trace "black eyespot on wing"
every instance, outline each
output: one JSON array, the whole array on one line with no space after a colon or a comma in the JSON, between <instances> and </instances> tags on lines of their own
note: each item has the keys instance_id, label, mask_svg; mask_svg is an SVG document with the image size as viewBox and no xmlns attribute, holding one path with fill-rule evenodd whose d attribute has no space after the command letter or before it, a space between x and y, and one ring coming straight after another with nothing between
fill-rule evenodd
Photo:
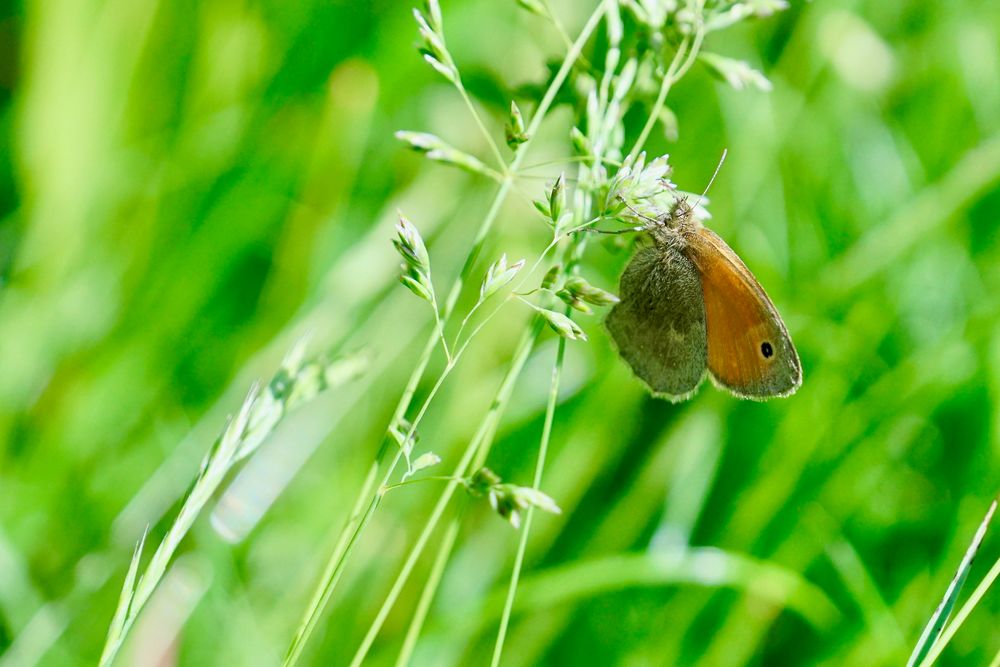
<instances>
[{"instance_id":1,"label":"black eyespot on wing","mask_svg":"<svg viewBox=\"0 0 1000 667\"><path fill-rule=\"evenodd\" d=\"M773 356L774 352L773 347L770 342L765 341L761 345L761 352L764 358L769 358Z\"/></svg>"}]
</instances>

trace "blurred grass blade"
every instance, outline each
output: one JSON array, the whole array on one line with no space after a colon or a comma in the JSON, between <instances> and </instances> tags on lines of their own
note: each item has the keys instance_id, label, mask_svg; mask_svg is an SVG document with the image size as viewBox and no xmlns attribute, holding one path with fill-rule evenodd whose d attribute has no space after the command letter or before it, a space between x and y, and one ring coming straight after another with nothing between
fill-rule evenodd
<instances>
[{"instance_id":1,"label":"blurred grass blade","mask_svg":"<svg viewBox=\"0 0 1000 667\"><path fill-rule=\"evenodd\" d=\"M107 639L99 663L101 665L109 664L120 647L127 629L126 624L135 594L135 585L139 564L143 551L144 544L148 533L148 529L142 536L137 544L123 584L117 607L108 631Z\"/></svg>"},{"instance_id":2,"label":"blurred grass blade","mask_svg":"<svg viewBox=\"0 0 1000 667\"><path fill-rule=\"evenodd\" d=\"M229 420L224 430L205 457L196 479L166 535L158 546L144 572L136 585L136 570L142 541L130 566L102 654L101 667L113 663L124 639L163 578L177 549L206 505L239 462L254 453L292 408L314 397L327 388L326 368L339 368L338 362L304 360L304 342L299 341L287 355L271 382L263 390L256 382L247 395L237 415Z\"/></svg>"},{"instance_id":3,"label":"blurred grass blade","mask_svg":"<svg viewBox=\"0 0 1000 667\"><path fill-rule=\"evenodd\" d=\"M940 655L943 650L949 643L957 631L981 600L992 585L1000 575L1000 558L998 558L954 618L941 635L940 639L936 642L928 655L921 665L931 665ZM990 511L994 511L998 501L994 501Z\"/></svg>"},{"instance_id":4,"label":"blurred grass blade","mask_svg":"<svg viewBox=\"0 0 1000 667\"><path fill-rule=\"evenodd\" d=\"M923 666L931 664L940 650L939 648L934 655L930 655L955 604L980 546L984 538L989 523L997 507L998 502L994 501L988 510L962 560L955 576L952 580L941 603L935 611L925 628L907 663L907 667Z\"/></svg>"},{"instance_id":5,"label":"blurred grass blade","mask_svg":"<svg viewBox=\"0 0 1000 667\"><path fill-rule=\"evenodd\" d=\"M251 416L260 396L259 385L253 385L236 417L229 420L222 435L217 439L206 456L190 493L186 498L169 530L156 549L142 576L131 593L125 593L131 589L135 577L131 570L135 563L135 557L130 568L131 579L127 576L121 597L130 600L123 611L120 604L115 616L117 622L119 613L123 613L124 617L118 626L113 625L102 653L101 667L112 665L124 639L163 578L176 550L203 508L231 468L241 443L246 440Z\"/></svg>"},{"instance_id":6,"label":"blurred grass blade","mask_svg":"<svg viewBox=\"0 0 1000 667\"><path fill-rule=\"evenodd\" d=\"M822 630L832 628L841 613L825 593L798 573L775 564L715 548L701 547L652 553L629 553L573 562L522 578L513 610L541 614L551 608L630 588L652 588L687 584L712 588L732 588L758 599L795 612L815 628ZM449 633L464 631L474 633L501 616L506 593L505 587L493 594L479 614L467 614L457 609L444 621Z\"/></svg>"}]
</instances>

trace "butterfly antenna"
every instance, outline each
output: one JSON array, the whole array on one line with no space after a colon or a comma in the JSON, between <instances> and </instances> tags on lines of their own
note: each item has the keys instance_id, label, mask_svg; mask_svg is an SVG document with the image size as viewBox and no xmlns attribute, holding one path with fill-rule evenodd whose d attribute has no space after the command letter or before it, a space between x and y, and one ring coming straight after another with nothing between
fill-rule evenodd
<instances>
[{"instance_id":1,"label":"butterfly antenna","mask_svg":"<svg viewBox=\"0 0 1000 667\"><path fill-rule=\"evenodd\" d=\"M692 210L696 209L704 199L708 191L714 182L726 158L729 149L724 149L719 161L712 176L705 189L694 206L693 205Z\"/></svg>"}]
</instances>

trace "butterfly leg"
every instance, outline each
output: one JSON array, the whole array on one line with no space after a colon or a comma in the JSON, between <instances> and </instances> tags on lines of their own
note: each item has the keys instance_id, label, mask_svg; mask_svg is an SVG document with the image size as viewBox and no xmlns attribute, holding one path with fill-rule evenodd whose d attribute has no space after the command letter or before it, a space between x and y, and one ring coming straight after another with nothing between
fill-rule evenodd
<instances>
[{"instance_id":1,"label":"butterfly leg","mask_svg":"<svg viewBox=\"0 0 1000 667\"><path fill-rule=\"evenodd\" d=\"M646 228L643 226L639 226L616 230L602 230L594 228L588 228L583 231L585 231L593 233L606 234L610 235L615 234L632 233L644 231Z\"/></svg>"}]
</instances>

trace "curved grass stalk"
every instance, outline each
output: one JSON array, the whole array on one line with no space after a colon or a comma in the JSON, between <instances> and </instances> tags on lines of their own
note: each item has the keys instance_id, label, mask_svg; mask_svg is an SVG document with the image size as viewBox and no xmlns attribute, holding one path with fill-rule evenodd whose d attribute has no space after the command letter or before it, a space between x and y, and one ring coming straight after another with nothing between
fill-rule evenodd
<instances>
[{"instance_id":1,"label":"curved grass stalk","mask_svg":"<svg viewBox=\"0 0 1000 667\"><path fill-rule=\"evenodd\" d=\"M394 413L390 428L399 422L404 416L446 324L453 312L463 288L470 276L494 223L513 184L512 174L517 172L530 144L567 77L603 16L611 0L603 0L590 17L566 55L560 67L545 93L527 129L528 140L519 149L511 162L505 179L501 184L477 232L466 260L448 295L442 312L423 350ZM331 597L357 541L378 504L379 492L373 487L390 440L386 437L360 491L356 505L361 505L369 498L368 509L359 517L351 517L341 533L351 537L337 541L345 545L343 549L334 551L292 640L283 662L285 667L296 664L323 610ZM401 449L397 451L383 479L390 479L401 457Z\"/></svg>"},{"instance_id":2,"label":"curved grass stalk","mask_svg":"<svg viewBox=\"0 0 1000 667\"><path fill-rule=\"evenodd\" d=\"M523 339L514 355L512 366L487 415L463 456L474 455L471 465L465 465L464 471L477 469L483 466L491 448L498 423L510 394L505 392L511 390L516 377L509 377L516 363L518 375L543 327L541 318L536 315L529 339ZM461 474L456 474L448 478L452 481L441 496L429 520L381 607L379 613L357 652L351 666L360 665L399 594L436 525L444 508L454 491L454 487L461 483ZM439 576L431 576L421 594L421 604L426 599L428 605L433 598L455 541L446 538L442 542L435 557L435 568L443 568ZM415 615L407 632L407 638L396 664L406 665L426 617L427 608L422 613ZM461 522L456 516L449 525L445 535L457 534ZM498 308L479 324L469 339L490 319L497 313ZM561 351L565 339L560 339ZM546 252L555 245L551 243ZM507 390L507 379L511 380Z\"/></svg>"}]
</instances>

